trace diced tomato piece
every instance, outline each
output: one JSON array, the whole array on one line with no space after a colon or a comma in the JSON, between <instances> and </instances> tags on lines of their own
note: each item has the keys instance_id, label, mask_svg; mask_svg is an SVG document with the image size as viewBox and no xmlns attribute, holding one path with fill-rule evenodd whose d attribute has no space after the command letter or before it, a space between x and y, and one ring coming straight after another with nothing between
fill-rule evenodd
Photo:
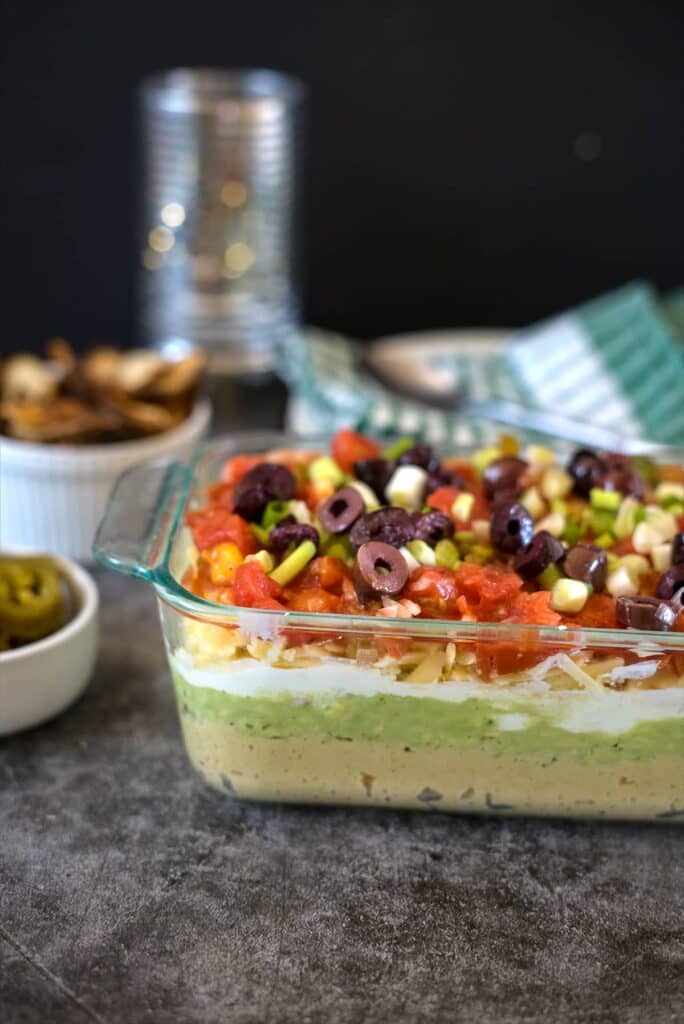
<instances>
[{"instance_id":1,"label":"diced tomato piece","mask_svg":"<svg viewBox=\"0 0 684 1024\"><path fill-rule=\"evenodd\" d=\"M233 484L220 482L213 485L209 488L209 500L210 504L218 505L231 511L233 510L233 494L235 489Z\"/></svg>"},{"instance_id":2,"label":"diced tomato piece","mask_svg":"<svg viewBox=\"0 0 684 1024\"><path fill-rule=\"evenodd\" d=\"M448 516L454 502L461 492L459 489L453 486L444 486L438 488L428 495L425 500L427 505L438 510Z\"/></svg>"},{"instance_id":3,"label":"diced tomato piece","mask_svg":"<svg viewBox=\"0 0 684 1024\"><path fill-rule=\"evenodd\" d=\"M451 569L441 568L422 567L415 570L411 575L402 596L407 598L423 606L427 603L445 612L455 613L457 609L456 601L459 594L455 573Z\"/></svg>"},{"instance_id":4,"label":"diced tomato piece","mask_svg":"<svg viewBox=\"0 0 684 1024\"><path fill-rule=\"evenodd\" d=\"M291 611L328 613L337 613L340 606L340 597L319 588L305 588L293 592L287 591L286 595L288 607Z\"/></svg>"},{"instance_id":5,"label":"diced tomato piece","mask_svg":"<svg viewBox=\"0 0 684 1024\"><path fill-rule=\"evenodd\" d=\"M456 569L455 578L459 592L464 596L474 617L481 621L495 621L504 617L508 614L522 587L522 580L517 574L499 569L493 566L483 566L476 564L464 563Z\"/></svg>"},{"instance_id":6,"label":"diced tomato piece","mask_svg":"<svg viewBox=\"0 0 684 1024\"><path fill-rule=\"evenodd\" d=\"M458 473L465 483L468 485L469 489L477 484L478 478L475 468L469 460L460 458L446 458L442 463L443 467L447 469L451 469Z\"/></svg>"},{"instance_id":7,"label":"diced tomato piece","mask_svg":"<svg viewBox=\"0 0 684 1024\"><path fill-rule=\"evenodd\" d=\"M256 455L237 455L228 459L224 465L221 474L221 478L222 482L234 485L251 469L263 461L263 457Z\"/></svg>"},{"instance_id":8,"label":"diced tomato piece","mask_svg":"<svg viewBox=\"0 0 684 1024\"><path fill-rule=\"evenodd\" d=\"M338 593L342 583L347 573L346 567L341 559L331 556L320 556L310 563L298 579L298 589L321 588Z\"/></svg>"},{"instance_id":9,"label":"diced tomato piece","mask_svg":"<svg viewBox=\"0 0 684 1024\"><path fill-rule=\"evenodd\" d=\"M561 616L551 607L551 592L542 590L535 592L522 591L514 597L510 611L505 621L510 622L543 626L558 626L561 622Z\"/></svg>"},{"instance_id":10,"label":"diced tomato piece","mask_svg":"<svg viewBox=\"0 0 684 1024\"><path fill-rule=\"evenodd\" d=\"M607 594L595 593L590 595L581 611L570 616L564 617L564 622L569 625L577 625L589 628L617 628L615 612L615 599Z\"/></svg>"},{"instance_id":11,"label":"diced tomato piece","mask_svg":"<svg viewBox=\"0 0 684 1024\"><path fill-rule=\"evenodd\" d=\"M332 456L344 472L352 472L353 463L360 460L375 458L379 456L381 449L380 444L348 428L344 428L338 431L332 440L331 449Z\"/></svg>"},{"instance_id":12,"label":"diced tomato piece","mask_svg":"<svg viewBox=\"0 0 684 1024\"><path fill-rule=\"evenodd\" d=\"M242 563L235 571L232 581L235 603L244 607L283 609L285 606L277 600L281 593L281 588L277 583L265 574L263 568L255 561Z\"/></svg>"},{"instance_id":13,"label":"diced tomato piece","mask_svg":"<svg viewBox=\"0 0 684 1024\"><path fill-rule=\"evenodd\" d=\"M478 670L484 679L489 680L494 674L503 675L531 668L538 664L552 653L549 649L538 644L528 646L510 642L495 643L481 641L476 644L476 662Z\"/></svg>"},{"instance_id":14,"label":"diced tomato piece","mask_svg":"<svg viewBox=\"0 0 684 1024\"><path fill-rule=\"evenodd\" d=\"M668 482L684 483L684 466L673 464L659 466L661 480Z\"/></svg>"},{"instance_id":15,"label":"diced tomato piece","mask_svg":"<svg viewBox=\"0 0 684 1024\"><path fill-rule=\"evenodd\" d=\"M220 506L208 506L187 514L186 520L192 532L194 541L197 547L201 551L227 541L233 542L240 550L243 555L251 554L258 550L258 546L247 522L241 517L228 511Z\"/></svg>"},{"instance_id":16,"label":"diced tomato piece","mask_svg":"<svg viewBox=\"0 0 684 1024\"><path fill-rule=\"evenodd\" d=\"M616 542L610 549L611 554L621 557L625 555L636 553L632 542L631 537Z\"/></svg>"}]
</instances>

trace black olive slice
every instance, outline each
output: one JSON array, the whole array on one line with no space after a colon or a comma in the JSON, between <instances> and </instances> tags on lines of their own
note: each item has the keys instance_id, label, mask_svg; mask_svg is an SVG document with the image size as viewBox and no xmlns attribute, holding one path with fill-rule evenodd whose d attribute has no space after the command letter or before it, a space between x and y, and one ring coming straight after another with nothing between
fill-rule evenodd
<instances>
[{"instance_id":1,"label":"black olive slice","mask_svg":"<svg viewBox=\"0 0 684 1024\"><path fill-rule=\"evenodd\" d=\"M601 480L606 473L608 468L605 461L594 452L588 449L580 449L574 453L567 467L567 471L573 479L575 493L584 497L588 497L592 488L601 486Z\"/></svg>"},{"instance_id":2,"label":"black olive slice","mask_svg":"<svg viewBox=\"0 0 684 1024\"><path fill-rule=\"evenodd\" d=\"M400 548L415 536L415 528L412 518L405 510L393 507L380 509L363 515L354 524L349 535L352 545L356 548L371 540L378 541Z\"/></svg>"},{"instance_id":3,"label":"black olive slice","mask_svg":"<svg viewBox=\"0 0 684 1024\"><path fill-rule=\"evenodd\" d=\"M233 494L233 511L249 521L258 520L270 500L288 500L294 496L296 488L296 479L288 468L279 464L266 462L255 466L245 474L235 487Z\"/></svg>"},{"instance_id":4,"label":"black olive slice","mask_svg":"<svg viewBox=\"0 0 684 1024\"><path fill-rule=\"evenodd\" d=\"M441 540L453 538L454 532L454 526L450 518L441 511L435 509L425 513L413 515L415 538L434 546Z\"/></svg>"},{"instance_id":5,"label":"black olive slice","mask_svg":"<svg viewBox=\"0 0 684 1024\"><path fill-rule=\"evenodd\" d=\"M534 523L527 509L519 502L504 501L496 505L492 514L490 525L491 540L494 547L501 552L509 554L514 554L529 544L532 539L534 531Z\"/></svg>"},{"instance_id":6,"label":"black olive slice","mask_svg":"<svg viewBox=\"0 0 684 1024\"><path fill-rule=\"evenodd\" d=\"M361 545L356 554L353 569L353 583L360 602L365 604L384 595L394 597L400 593L408 580L408 567L402 555L397 549L386 543L371 540Z\"/></svg>"},{"instance_id":7,"label":"black olive slice","mask_svg":"<svg viewBox=\"0 0 684 1024\"><path fill-rule=\"evenodd\" d=\"M571 547L567 552L564 559L563 568L567 576L591 586L596 591L603 590L607 578L608 564L606 552L600 547L587 543L580 542Z\"/></svg>"},{"instance_id":8,"label":"black olive slice","mask_svg":"<svg viewBox=\"0 0 684 1024\"><path fill-rule=\"evenodd\" d=\"M630 628L645 630L669 631L674 624L677 614L676 610L667 602L654 597L640 596L625 596L617 599L616 604L616 619L620 625Z\"/></svg>"},{"instance_id":9,"label":"black olive slice","mask_svg":"<svg viewBox=\"0 0 684 1024\"><path fill-rule=\"evenodd\" d=\"M565 549L562 543L554 536L547 531L542 530L534 535L531 542L523 549L516 554L513 563L513 568L523 579L530 580L539 577L548 566L556 563L562 559L565 553Z\"/></svg>"},{"instance_id":10,"label":"black olive slice","mask_svg":"<svg viewBox=\"0 0 684 1024\"><path fill-rule=\"evenodd\" d=\"M326 531L332 534L340 534L348 531L365 510L364 502L358 491L350 485L342 488L325 501L319 510L318 515L321 524Z\"/></svg>"},{"instance_id":11,"label":"black olive slice","mask_svg":"<svg viewBox=\"0 0 684 1024\"><path fill-rule=\"evenodd\" d=\"M675 566L684 563L684 532L676 534L672 542L672 565Z\"/></svg>"},{"instance_id":12,"label":"black olive slice","mask_svg":"<svg viewBox=\"0 0 684 1024\"><path fill-rule=\"evenodd\" d=\"M375 459L361 460L355 462L353 467L356 478L371 488L381 503L385 497L385 489L396 468L396 461L379 458Z\"/></svg>"},{"instance_id":13,"label":"black olive slice","mask_svg":"<svg viewBox=\"0 0 684 1024\"><path fill-rule=\"evenodd\" d=\"M656 588L656 597L666 600L670 600L676 597L684 591L684 563L675 564L661 576Z\"/></svg>"},{"instance_id":14,"label":"black olive slice","mask_svg":"<svg viewBox=\"0 0 684 1024\"><path fill-rule=\"evenodd\" d=\"M313 542L318 549L319 537L317 530L312 525L298 522L287 522L281 521L270 531L268 542L268 548L277 553L285 552L290 546L296 546L304 541L309 540Z\"/></svg>"},{"instance_id":15,"label":"black olive slice","mask_svg":"<svg viewBox=\"0 0 684 1024\"><path fill-rule=\"evenodd\" d=\"M507 492L512 497L517 496L522 489L521 479L529 464L524 460L514 456L504 456L493 460L488 464L483 473L482 479L486 496L491 500L501 492Z\"/></svg>"}]
</instances>

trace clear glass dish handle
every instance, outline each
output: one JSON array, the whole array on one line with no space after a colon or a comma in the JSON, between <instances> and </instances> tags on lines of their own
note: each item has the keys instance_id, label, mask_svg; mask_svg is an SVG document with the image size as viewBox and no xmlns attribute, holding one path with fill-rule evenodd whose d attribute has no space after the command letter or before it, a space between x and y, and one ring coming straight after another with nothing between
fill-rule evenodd
<instances>
[{"instance_id":1,"label":"clear glass dish handle","mask_svg":"<svg viewBox=\"0 0 684 1024\"><path fill-rule=\"evenodd\" d=\"M93 553L95 559L107 567L119 572L153 582L164 562L167 544L179 507L179 500L186 477L184 463L169 459L159 459L140 464L125 471L116 482L94 540Z\"/></svg>"}]
</instances>

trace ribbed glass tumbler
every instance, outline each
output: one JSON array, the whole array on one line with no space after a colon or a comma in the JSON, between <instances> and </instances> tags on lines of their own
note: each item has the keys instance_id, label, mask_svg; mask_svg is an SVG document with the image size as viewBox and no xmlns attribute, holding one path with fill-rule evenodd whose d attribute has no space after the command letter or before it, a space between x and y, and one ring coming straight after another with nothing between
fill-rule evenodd
<instances>
[{"instance_id":1,"label":"ribbed glass tumbler","mask_svg":"<svg viewBox=\"0 0 684 1024\"><path fill-rule=\"evenodd\" d=\"M300 115L304 89L297 80L276 72L258 70L178 69L149 78L142 85L144 180L141 251L141 329L148 343L166 347L199 344L206 349L216 370L238 373L269 370L279 341L297 327L299 310L295 252L295 232Z\"/></svg>"}]
</instances>

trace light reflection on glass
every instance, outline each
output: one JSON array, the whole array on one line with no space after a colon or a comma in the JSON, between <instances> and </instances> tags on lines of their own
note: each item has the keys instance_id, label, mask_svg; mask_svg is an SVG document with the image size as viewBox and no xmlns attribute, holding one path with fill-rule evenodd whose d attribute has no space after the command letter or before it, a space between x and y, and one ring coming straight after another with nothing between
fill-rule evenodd
<instances>
[{"instance_id":1,"label":"light reflection on glass","mask_svg":"<svg viewBox=\"0 0 684 1024\"><path fill-rule=\"evenodd\" d=\"M250 246L243 242L236 242L227 247L225 251L224 259L227 270L237 274L243 274L254 262L254 254Z\"/></svg>"},{"instance_id":2,"label":"light reflection on glass","mask_svg":"<svg viewBox=\"0 0 684 1024\"><path fill-rule=\"evenodd\" d=\"M163 253L168 251L173 247L175 240L171 231L167 227L158 226L151 230L148 235L148 244L150 248L159 253Z\"/></svg>"},{"instance_id":3,"label":"light reflection on glass","mask_svg":"<svg viewBox=\"0 0 684 1024\"><path fill-rule=\"evenodd\" d=\"M227 180L222 187L221 192L221 198L224 204L230 208L237 208L241 206L245 203L247 196L247 190L245 186L242 182L235 180Z\"/></svg>"},{"instance_id":4,"label":"light reflection on glass","mask_svg":"<svg viewBox=\"0 0 684 1024\"><path fill-rule=\"evenodd\" d=\"M162 207L161 214L161 219L166 226L173 229L181 226L184 222L186 218L186 213L183 205L177 202L169 202Z\"/></svg>"}]
</instances>

